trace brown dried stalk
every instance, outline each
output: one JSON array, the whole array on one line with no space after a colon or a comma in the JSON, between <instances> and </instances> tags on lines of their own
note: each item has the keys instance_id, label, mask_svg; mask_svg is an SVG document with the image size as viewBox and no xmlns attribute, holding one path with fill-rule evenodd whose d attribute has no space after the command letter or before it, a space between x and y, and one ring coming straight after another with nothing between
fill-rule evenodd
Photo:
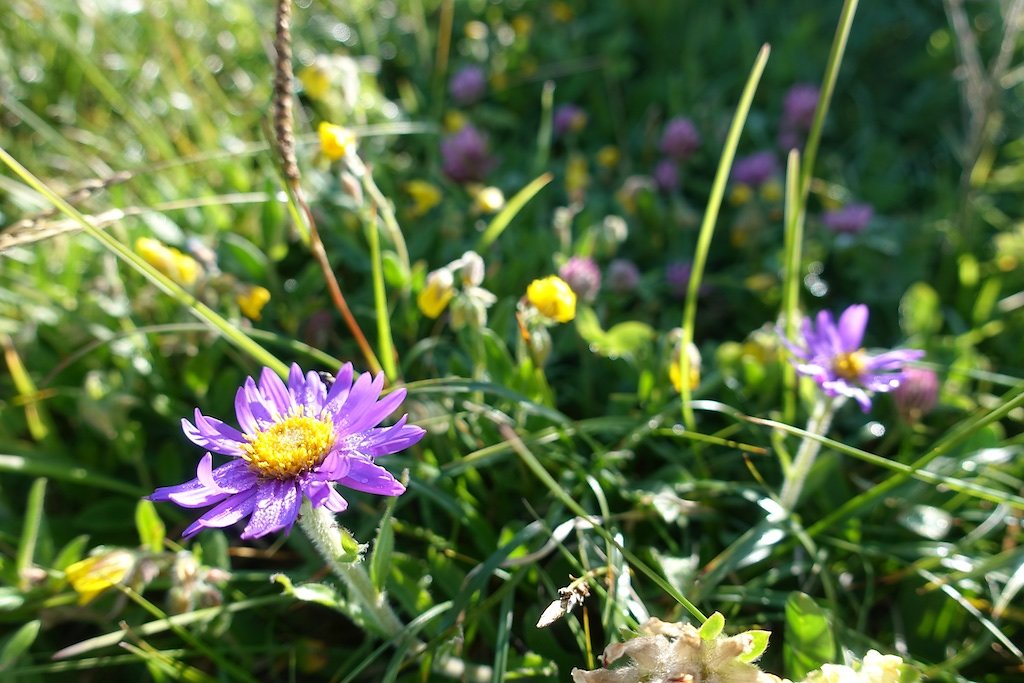
<instances>
[{"instance_id":1,"label":"brown dried stalk","mask_svg":"<svg viewBox=\"0 0 1024 683\"><path fill-rule=\"evenodd\" d=\"M295 144L292 107L293 99L293 74L290 26L292 0L278 0L275 24L275 39L274 44L276 55L273 97L273 121L277 148L282 160L283 172L293 196L302 210L308 225L311 251L322 271L332 300L364 356L371 372L376 373L382 372L380 363L348 306L319 235L313 215L304 197L300 184L300 174L295 155Z\"/></svg>"}]
</instances>

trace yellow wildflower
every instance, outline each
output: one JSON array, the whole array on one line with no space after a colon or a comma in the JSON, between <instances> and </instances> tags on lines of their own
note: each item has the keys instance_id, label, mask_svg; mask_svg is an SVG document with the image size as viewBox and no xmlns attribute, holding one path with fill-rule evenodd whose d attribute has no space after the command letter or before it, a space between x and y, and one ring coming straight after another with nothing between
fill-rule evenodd
<instances>
[{"instance_id":1,"label":"yellow wildflower","mask_svg":"<svg viewBox=\"0 0 1024 683\"><path fill-rule=\"evenodd\" d=\"M114 550L96 555L74 563L66 568L65 575L72 587L79 595L79 604L85 605L110 588L122 583L136 566L136 555L126 550Z\"/></svg>"},{"instance_id":2,"label":"yellow wildflower","mask_svg":"<svg viewBox=\"0 0 1024 683\"><path fill-rule=\"evenodd\" d=\"M783 197L783 187L781 182L775 178L764 183L760 189L760 196L765 202L774 203L781 201Z\"/></svg>"},{"instance_id":3,"label":"yellow wildflower","mask_svg":"<svg viewBox=\"0 0 1024 683\"><path fill-rule=\"evenodd\" d=\"M617 166L621 158L621 154L618 148L613 145L606 145L597 152L596 160L599 165L607 169L611 169Z\"/></svg>"},{"instance_id":4,"label":"yellow wildflower","mask_svg":"<svg viewBox=\"0 0 1024 683\"><path fill-rule=\"evenodd\" d=\"M464 27L464 32L467 38L474 40L483 40L487 38L489 31L487 24L478 20L473 20L466 23Z\"/></svg>"},{"instance_id":5,"label":"yellow wildflower","mask_svg":"<svg viewBox=\"0 0 1024 683\"><path fill-rule=\"evenodd\" d=\"M137 239L135 245L135 250L144 260L163 274L181 285L190 286L195 283L202 271L201 265L192 257L151 238L142 237Z\"/></svg>"},{"instance_id":6,"label":"yellow wildflower","mask_svg":"<svg viewBox=\"0 0 1024 683\"><path fill-rule=\"evenodd\" d=\"M689 359L689 387L691 391L697 388L700 382L701 360L699 351L693 343L687 345L687 352ZM669 368L669 379L676 391L681 393L682 387L681 349L677 346L673 353Z\"/></svg>"},{"instance_id":7,"label":"yellow wildflower","mask_svg":"<svg viewBox=\"0 0 1024 683\"><path fill-rule=\"evenodd\" d=\"M255 321L260 319L262 310L269 301L271 297L270 293L266 288L257 285L250 285L236 295L236 301L242 313L248 318Z\"/></svg>"},{"instance_id":8,"label":"yellow wildflower","mask_svg":"<svg viewBox=\"0 0 1024 683\"><path fill-rule=\"evenodd\" d=\"M528 302L534 306L542 315L555 321L564 323L572 320L576 313L576 296L568 284L558 276L553 275L542 279L535 280L528 286L526 295Z\"/></svg>"},{"instance_id":9,"label":"yellow wildflower","mask_svg":"<svg viewBox=\"0 0 1024 683\"><path fill-rule=\"evenodd\" d=\"M423 216L440 203L442 198L441 190L435 185L426 181L417 179L414 179L407 182L403 185L403 189L409 194L413 201L413 205L409 211L410 215L414 218Z\"/></svg>"},{"instance_id":10,"label":"yellow wildflower","mask_svg":"<svg viewBox=\"0 0 1024 683\"><path fill-rule=\"evenodd\" d=\"M745 184L740 183L733 186L729 196L730 203L734 206L741 206L748 203L753 198L753 192L750 186Z\"/></svg>"},{"instance_id":11,"label":"yellow wildflower","mask_svg":"<svg viewBox=\"0 0 1024 683\"><path fill-rule=\"evenodd\" d=\"M567 23L571 21L575 18L575 13L572 7L567 2L561 1L556 1L551 6L551 13L553 18L560 23Z\"/></svg>"},{"instance_id":12,"label":"yellow wildflower","mask_svg":"<svg viewBox=\"0 0 1024 683\"><path fill-rule=\"evenodd\" d=\"M417 297L417 306L424 315L432 319L439 317L455 294L453 275L448 269L444 268L428 274L425 286L419 293Z\"/></svg>"},{"instance_id":13,"label":"yellow wildflower","mask_svg":"<svg viewBox=\"0 0 1024 683\"><path fill-rule=\"evenodd\" d=\"M467 125L468 121L464 114L456 110L449 110L444 114L443 126L446 132L453 133L459 131Z\"/></svg>"},{"instance_id":14,"label":"yellow wildflower","mask_svg":"<svg viewBox=\"0 0 1024 683\"><path fill-rule=\"evenodd\" d=\"M511 19L511 25L517 37L526 39L529 36L533 28L533 20L531 16L527 14L519 14Z\"/></svg>"},{"instance_id":15,"label":"yellow wildflower","mask_svg":"<svg viewBox=\"0 0 1024 683\"><path fill-rule=\"evenodd\" d=\"M321 122L318 129L321 151L327 158L333 161L344 157L355 149L356 137L350 130L340 126L326 122Z\"/></svg>"},{"instance_id":16,"label":"yellow wildflower","mask_svg":"<svg viewBox=\"0 0 1024 683\"><path fill-rule=\"evenodd\" d=\"M298 78L307 96L313 100L322 100L327 94L331 85L331 77L329 72L324 63L319 60L301 69L298 74Z\"/></svg>"},{"instance_id":17,"label":"yellow wildflower","mask_svg":"<svg viewBox=\"0 0 1024 683\"><path fill-rule=\"evenodd\" d=\"M501 209L505 203L505 198L502 192L499 188L492 186L481 188L474 197L475 202L475 206L481 213L490 214L495 213Z\"/></svg>"},{"instance_id":18,"label":"yellow wildflower","mask_svg":"<svg viewBox=\"0 0 1024 683\"><path fill-rule=\"evenodd\" d=\"M575 197L583 193L589 184L590 179L588 167L586 159L582 155L573 153L567 163L565 183L567 192L571 197Z\"/></svg>"}]
</instances>

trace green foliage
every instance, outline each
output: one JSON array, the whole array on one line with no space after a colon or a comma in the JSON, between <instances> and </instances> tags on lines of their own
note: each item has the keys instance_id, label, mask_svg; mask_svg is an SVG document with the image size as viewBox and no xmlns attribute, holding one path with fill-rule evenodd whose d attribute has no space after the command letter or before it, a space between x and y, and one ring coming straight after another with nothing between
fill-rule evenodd
<instances>
[{"instance_id":1,"label":"green foliage","mask_svg":"<svg viewBox=\"0 0 1024 683\"><path fill-rule=\"evenodd\" d=\"M302 191L348 305L388 374L410 391L403 408L429 435L416 447L379 462L395 474L408 470L408 492L389 501L347 490L339 564L361 563L406 630L390 639L301 533L245 542L231 528L179 539L197 511L140 499L156 488L192 479L201 453L182 436L179 422L197 406L233 425L234 391L264 364L336 371L342 359L370 367L329 294L296 196L283 189L269 119L273 2L173 0L0 3L0 148L10 171L0 179L0 438L0 679L34 680L568 680L572 667L595 668L603 648L650 616L694 621L705 638L746 632L755 645L740 658L794 679L849 654L898 651L930 680L1013 682L1021 666L1024 448L1024 241L1022 188L1021 34L994 3L859 4L841 60L829 58L839 5L806 0L751 3L419 0L295 3L292 26L297 82L295 122ZM938 375L936 404L912 419L894 397L877 395L869 415L843 405L824 438L801 429L819 389L791 371L776 326L857 302L871 306L866 348L914 346ZM530 281L556 273L573 256L593 258L604 280L570 325L538 322L522 299ZM496 162L482 180L509 199L496 213L479 206L477 188L446 176L440 145L459 117L483 131ZM787 92L796 83L821 84L827 71L836 78L815 159L778 147ZM691 118L702 139L670 190L652 183L665 122L676 115ZM484 257L481 280L457 275L458 303L431 320L416 305L429 276L471 250ZM683 408L668 371L685 351L678 332L690 283L678 274L697 261L686 327L700 351L699 382ZM768 182L744 195L722 155L733 119L736 158L773 150L778 166ZM352 128L367 175L321 158L314 133L321 120ZM155 238L200 264L195 282L177 282L135 252L138 238ZM822 445L795 509L777 503L792 458L808 440ZM875 215L862 232L833 232L825 214L854 202L870 202ZM470 64L485 69L486 93L464 105L448 90L451 75ZM72 580L76 568L94 572L110 554L124 562L89 603ZM579 591L550 627L533 626L561 589ZM588 115L581 131L559 130L558 108L571 102ZM327 64L332 86L318 97L301 69ZM412 180L436 187L440 202L423 210L409 188ZM256 320L239 300L254 285L270 293ZM610 277L624 261L638 266L635 283ZM759 81L750 70L765 43L772 50ZM749 80L749 111L737 108Z\"/></svg>"}]
</instances>

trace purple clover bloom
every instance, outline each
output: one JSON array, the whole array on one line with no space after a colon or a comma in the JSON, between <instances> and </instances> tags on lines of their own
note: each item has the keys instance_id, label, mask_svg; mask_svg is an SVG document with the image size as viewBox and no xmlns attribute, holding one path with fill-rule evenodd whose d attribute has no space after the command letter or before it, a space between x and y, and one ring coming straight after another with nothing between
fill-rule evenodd
<instances>
[{"instance_id":1,"label":"purple clover bloom","mask_svg":"<svg viewBox=\"0 0 1024 683\"><path fill-rule=\"evenodd\" d=\"M676 162L670 159L662 159L655 167L653 171L652 176L658 189L663 192L669 193L679 188L680 180L679 171Z\"/></svg>"},{"instance_id":2,"label":"purple clover bloom","mask_svg":"<svg viewBox=\"0 0 1024 683\"><path fill-rule=\"evenodd\" d=\"M609 288L613 291L620 294L626 294L635 290L639 283L640 277L640 273L638 267L631 261L627 259L615 259L609 264L607 272L607 283Z\"/></svg>"},{"instance_id":3,"label":"purple clover bloom","mask_svg":"<svg viewBox=\"0 0 1024 683\"><path fill-rule=\"evenodd\" d=\"M778 173L778 166L774 153L767 151L762 151L737 160L732 168L732 178L734 182L757 188Z\"/></svg>"},{"instance_id":4,"label":"purple clover bloom","mask_svg":"<svg viewBox=\"0 0 1024 683\"><path fill-rule=\"evenodd\" d=\"M907 422L917 422L934 408L938 400L939 388L939 380L937 375L933 370L926 368L908 368L904 373L903 381L893 393L893 398L900 416Z\"/></svg>"},{"instance_id":5,"label":"purple clover bloom","mask_svg":"<svg viewBox=\"0 0 1024 683\"><path fill-rule=\"evenodd\" d=\"M571 133L578 133L586 126L588 119L586 112L578 106L570 103L559 106L553 113L553 129L556 136L561 137Z\"/></svg>"},{"instance_id":6,"label":"purple clover bloom","mask_svg":"<svg viewBox=\"0 0 1024 683\"><path fill-rule=\"evenodd\" d=\"M852 203L838 210L825 212L822 220L825 226L835 233L846 234L856 234L866 229L874 214L874 209L870 204L862 203Z\"/></svg>"},{"instance_id":7,"label":"purple clover bloom","mask_svg":"<svg viewBox=\"0 0 1024 683\"><path fill-rule=\"evenodd\" d=\"M783 124L798 131L807 132L812 126L820 95L820 91L818 87L812 84L803 83L792 86L786 93L783 106Z\"/></svg>"},{"instance_id":8,"label":"purple clover bloom","mask_svg":"<svg viewBox=\"0 0 1024 683\"><path fill-rule=\"evenodd\" d=\"M489 152L487 141L477 128L467 125L459 131L443 140L441 144L442 168L446 175L456 182L479 182L483 181L487 173L494 167L495 163Z\"/></svg>"},{"instance_id":9,"label":"purple clover bloom","mask_svg":"<svg viewBox=\"0 0 1024 683\"><path fill-rule=\"evenodd\" d=\"M487 83L486 74L480 66L467 66L454 74L449 82L449 92L456 103L463 106L471 104L481 99L486 91Z\"/></svg>"},{"instance_id":10,"label":"purple clover bloom","mask_svg":"<svg viewBox=\"0 0 1024 683\"><path fill-rule=\"evenodd\" d=\"M182 419L183 432L194 444L209 450L200 461L195 479L176 486L158 488L148 498L154 501L170 501L188 509L213 506L183 531L186 539L205 528L225 527L249 516L242 538L251 540L279 530L289 531L296 519L304 496L314 508L323 506L333 512L343 512L349 504L335 489L335 485L379 495L398 496L406 489L393 475L373 462L376 457L394 453L417 443L425 433L421 427L406 424L406 415L389 427L375 426L401 404L406 390L398 389L378 401L385 380L382 373L372 379L364 373L353 383L353 365L345 364L329 388L315 371L305 374L293 363L286 385L270 368L263 368L258 384L250 376L237 392L234 406L241 431L195 409L195 423ZM230 456L230 462L213 469L211 452Z\"/></svg>"},{"instance_id":11,"label":"purple clover bloom","mask_svg":"<svg viewBox=\"0 0 1024 683\"><path fill-rule=\"evenodd\" d=\"M591 258L573 256L559 269L559 275L569 286L581 301L589 303L595 299L601 287L601 273L596 263Z\"/></svg>"},{"instance_id":12,"label":"purple clover bloom","mask_svg":"<svg viewBox=\"0 0 1024 683\"><path fill-rule=\"evenodd\" d=\"M690 119L683 117L676 117L667 122L660 143L660 151L679 162L685 161L699 146L702 141L695 125Z\"/></svg>"},{"instance_id":13,"label":"purple clover bloom","mask_svg":"<svg viewBox=\"0 0 1024 683\"><path fill-rule=\"evenodd\" d=\"M925 354L921 350L897 349L870 356L861 345L869 314L867 305L859 304L848 307L841 315L837 325L829 311L819 311L815 322L805 317L802 330L804 346L797 346L781 338L793 355L791 361L799 373L812 377L828 396L843 396L854 398L865 413L871 408L871 392L890 392L900 385L904 378L902 367L905 363L919 359Z\"/></svg>"},{"instance_id":14,"label":"purple clover bloom","mask_svg":"<svg viewBox=\"0 0 1024 683\"><path fill-rule=\"evenodd\" d=\"M672 296L678 298L682 298L686 295L692 270L692 263L685 261L673 261L666 265L665 278Z\"/></svg>"}]
</instances>

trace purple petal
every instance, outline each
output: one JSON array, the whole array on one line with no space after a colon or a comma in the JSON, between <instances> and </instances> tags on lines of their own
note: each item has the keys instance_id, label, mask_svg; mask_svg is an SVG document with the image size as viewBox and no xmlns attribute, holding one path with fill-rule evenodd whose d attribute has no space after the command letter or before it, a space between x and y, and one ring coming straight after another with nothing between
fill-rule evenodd
<instances>
[{"instance_id":1,"label":"purple petal","mask_svg":"<svg viewBox=\"0 0 1024 683\"><path fill-rule=\"evenodd\" d=\"M331 486L328 487L329 494L327 499L324 504L327 509L333 512L338 513L345 511L348 506L347 500L343 497Z\"/></svg>"},{"instance_id":2,"label":"purple petal","mask_svg":"<svg viewBox=\"0 0 1024 683\"><path fill-rule=\"evenodd\" d=\"M158 488L148 497L155 501L171 501L182 507L192 508L203 507L216 503L228 496L252 487L258 479L243 460L235 460L208 472L203 471L208 455L201 461L197 473L197 478L176 486Z\"/></svg>"},{"instance_id":3,"label":"purple petal","mask_svg":"<svg viewBox=\"0 0 1024 683\"><path fill-rule=\"evenodd\" d=\"M301 369L297 364L293 363L290 368L288 380L288 389L294 403L297 405L301 403L300 398L303 394L305 390L305 380Z\"/></svg>"},{"instance_id":4,"label":"purple petal","mask_svg":"<svg viewBox=\"0 0 1024 683\"><path fill-rule=\"evenodd\" d=\"M348 474L350 467L350 462L352 459L347 452L340 450L334 450L328 454L316 469L315 472L322 478L336 481Z\"/></svg>"},{"instance_id":5,"label":"purple petal","mask_svg":"<svg viewBox=\"0 0 1024 683\"><path fill-rule=\"evenodd\" d=\"M894 369L906 363L918 360L924 356L925 352L921 350L907 349L894 349L869 358L865 366L866 370L870 371Z\"/></svg>"},{"instance_id":6,"label":"purple petal","mask_svg":"<svg viewBox=\"0 0 1024 683\"><path fill-rule=\"evenodd\" d=\"M412 425L406 425L407 415L403 415L397 423L391 427L372 429L368 431L366 437L359 445L359 451L373 457L394 453L413 445L422 439L426 432L422 428Z\"/></svg>"},{"instance_id":7,"label":"purple petal","mask_svg":"<svg viewBox=\"0 0 1024 683\"><path fill-rule=\"evenodd\" d=\"M364 373L357 379L352 388L347 401L344 406L343 414L337 416L336 421L337 425L336 434L341 435L354 433L350 425L361 421L362 414L375 403L383 387L384 377L381 372L371 381L368 373Z\"/></svg>"},{"instance_id":8,"label":"purple petal","mask_svg":"<svg viewBox=\"0 0 1024 683\"><path fill-rule=\"evenodd\" d=\"M188 439L203 448L218 453L237 456L242 454L241 446L246 443L244 435L237 430L214 418L203 416L197 407L195 411L195 424L190 423L187 419L182 419L182 429Z\"/></svg>"},{"instance_id":9,"label":"purple petal","mask_svg":"<svg viewBox=\"0 0 1024 683\"><path fill-rule=\"evenodd\" d=\"M352 420L347 427L347 431L354 433L362 432L377 425L386 417L395 411L404 399L406 394L405 389L398 389L366 409L360 414L354 415Z\"/></svg>"},{"instance_id":10,"label":"purple petal","mask_svg":"<svg viewBox=\"0 0 1024 683\"><path fill-rule=\"evenodd\" d=\"M278 375L269 368L265 367L261 373L259 387L263 395L271 401L276 409L279 416L288 416L292 405L291 398L286 387Z\"/></svg>"},{"instance_id":11,"label":"purple petal","mask_svg":"<svg viewBox=\"0 0 1024 683\"><path fill-rule=\"evenodd\" d=\"M330 390L325 400L324 409L335 416L348 399L352 387L353 373L353 368L351 363L345 363L337 374L335 381Z\"/></svg>"},{"instance_id":12,"label":"purple petal","mask_svg":"<svg viewBox=\"0 0 1024 683\"><path fill-rule=\"evenodd\" d=\"M183 531L183 538L189 538L205 528L218 528L228 526L238 521L252 512L255 506L256 489L250 489L237 494L224 501L201 516Z\"/></svg>"},{"instance_id":13,"label":"purple petal","mask_svg":"<svg viewBox=\"0 0 1024 683\"><path fill-rule=\"evenodd\" d=\"M405 492L405 487L395 479L393 475L383 468L368 461L353 457L349 459L351 464L348 475L337 480L341 485L360 491L381 495L397 496Z\"/></svg>"},{"instance_id":14,"label":"purple petal","mask_svg":"<svg viewBox=\"0 0 1024 683\"><path fill-rule=\"evenodd\" d=\"M246 398L248 402L248 407L256 422L260 431L266 430L273 426L278 420L275 416L276 409L272 401L264 397L251 377L247 377L243 389Z\"/></svg>"},{"instance_id":15,"label":"purple petal","mask_svg":"<svg viewBox=\"0 0 1024 683\"><path fill-rule=\"evenodd\" d=\"M239 424L245 434L254 435L259 432L259 427L251 411L249 402L246 397L245 387L241 387L236 391L235 404L236 415Z\"/></svg>"},{"instance_id":16,"label":"purple petal","mask_svg":"<svg viewBox=\"0 0 1024 683\"><path fill-rule=\"evenodd\" d=\"M850 352L860 349L868 319L869 309L865 304L851 305L841 314L838 326L839 335L843 351Z\"/></svg>"},{"instance_id":17,"label":"purple petal","mask_svg":"<svg viewBox=\"0 0 1024 683\"><path fill-rule=\"evenodd\" d=\"M257 538L282 529L289 531L297 518L301 497L295 480L274 480L262 483L256 487L254 497L255 503L250 520L240 538L245 539Z\"/></svg>"}]
</instances>

